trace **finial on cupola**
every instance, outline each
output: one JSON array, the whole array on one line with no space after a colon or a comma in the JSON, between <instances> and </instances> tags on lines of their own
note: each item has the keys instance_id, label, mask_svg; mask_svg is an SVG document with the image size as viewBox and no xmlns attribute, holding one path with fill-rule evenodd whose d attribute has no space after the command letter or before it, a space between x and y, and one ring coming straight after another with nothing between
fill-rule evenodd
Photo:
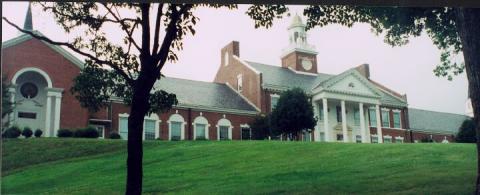
<instances>
[{"instance_id":1,"label":"finial on cupola","mask_svg":"<svg viewBox=\"0 0 480 195\"><path fill-rule=\"evenodd\" d=\"M32 31L33 29L32 15L31 8L31 2L29 2L27 11L25 20L23 29L26 30Z\"/></svg>"}]
</instances>

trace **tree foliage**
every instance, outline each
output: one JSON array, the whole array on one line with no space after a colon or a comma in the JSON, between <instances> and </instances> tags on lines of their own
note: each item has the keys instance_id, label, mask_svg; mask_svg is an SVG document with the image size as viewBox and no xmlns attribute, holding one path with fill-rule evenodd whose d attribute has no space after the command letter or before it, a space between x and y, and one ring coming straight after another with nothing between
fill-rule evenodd
<instances>
[{"instance_id":1,"label":"tree foliage","mask_svg":"<svg viewBox=\"0 0 480 195\"><path fill-rule=\"evenodd\" d=\"M294 134L306 129L313 129L317 120L314 117L312 104L311 104L307 95L302 89L298 88L294 88L286 91L281 94L276 106L272 111L271 116L271 122L272 126L277 132L281 133L290 134Z\"/></svg>"},{"instance_id":2,"label":"tree foliage","mask_svg":"<svg viewBox=\"0 0 480 195\"><path fill-rule=\"evenodd\" d=\"M456 141L456 142L463 143L476 143L477 139L476 140L476 135L475 131L476 129L476 125L473 119L466 119L462 124L459 129L457 136L455 137Z\"/></svg>"},{"instance_id":3,"label":"tree foliage","mask_svg":"<svg viewBox=\"0 0 480 195\"><path fill-rule=\"evenodd\" d=\"M9 118L6 118L8 117L6 116L12 112L14 107L13 103L10 102L10 95L9 90L8 90L10 86L5 75L2 75L2 82L1 86L2 90L2 119L6 119L7 120L2 120L2 128L5 128L9 126Z\"/></svg>"},{"instance_id":4,"label":"tree foliage","mask_svg":"<svg viewBox=\"0 0 480 195\"><path fill-rule=\"evenodd\" d=\"M252 138L256 140L261 140L265 139L271 134L270 131L271 130L270 125L270 116L268 115L257 115L254 119L252 123L250 125L252 132Z\"/></svg>"}]
</instances>

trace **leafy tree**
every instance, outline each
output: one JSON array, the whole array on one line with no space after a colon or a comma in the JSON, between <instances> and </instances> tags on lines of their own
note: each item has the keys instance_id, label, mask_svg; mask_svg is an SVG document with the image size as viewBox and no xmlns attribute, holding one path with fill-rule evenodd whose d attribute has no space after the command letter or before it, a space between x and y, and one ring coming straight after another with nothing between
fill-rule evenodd
<instances>
[{"instance_id":1,"label":"leafy tree","mask_svg":"<svg viewBox=\"0 0 480 195\"><path fill-rule=\"evenodd\" d=\"M85 67L74 81L75 85L71 90L84 107L92 111L96 111L105 106L112 96L123 98L124 102L130 105L130 114L128 120L128 146L127 169L126 194L140 194L142 190L142 180L143 174L142 161L143 153L142 142L143 120L144 116L149 113L166 111L177 103L176 95L160 90L154 90L154 83L162 77L161 71L167 61L174 63L177 59L177 52L183 48L182 40L188 35L195 33L194 27L198 19L193 13L194 9L201 6L206 6L215 8L224 7L232 9L237 5L183 4L153 3L137 3L117 2L113 3L101 2L55 2L43 3L39 3L45 12L52 13L56 22L68 33L79 32L77 37L70 42L62 42L56 41L29 30L23 29L14 24L4 17L3 19L18 30L40 40L52 44L66 47L86 58ZM110 32L116 28L115 33L123 33L123 39L120 44L109 38L107 28Z\"/></svg>"},{"instance_id":2,"label":"leafy tree","mask_svg":"<svg viewBox=\"0 0 480 195\"><path fill-rule=\"evenodd\" d=\"M271 134L270 131L270 119L269 115L257 115L254 119L252 123L250 125L252 132L252 138L256 140L261 140L265 139Z\"/></svg>"},{"instance_id":3,"label":"leafy tree","mask_svg":"<svg viewBox=\"0 0 480 195\"><path fill-rule=\"evenodd\" d=\"M456 139L456 142L463 143L476 143L476 135L475 133L476 125L473 119L466 119L462 124L459 129L459 131L455 139Z\"/></svg>"},{"instance_id":4,"label":"leafy tree","mask_svg":"<svg viewBox=\"0 0 480 195\"><path fill-rule=\"evenodd\" d=\"M440 59L441 63L434 70L435 75L446 77L451 80L452 76L460 74L465 70L468 79L470 95L474 112L474 120L476 124L476 135L480 136L480 56L478 53L480 46L480 9L476 8L450 7L423 7L416 8L410 7L373 7L342 5L331 6L329 5L310 5L305 8L303 13L307 18L307 29L324 26L335 23L350 27L357 23L366 23L370 24L373 33L384 36L387 44L394 46L398 46L407 44L410 37L419 36L424 30L441 51ZM255 22L256 27L270 27L274 18L286 11L277 5L264 5L262 9L249 9L247 13ZM480 194L480 160L477 164L476 194ZM461 56L463 53L464 63L459 63L454 60L456 56ZM477 157L480 158L480 139L477 139Z\"/></svg>"},{"instance_id":5,"label":"leafy tree","mask_svg":"<svg viewBox=\"0 0 480 195\"><path fill-rule=\"evenodd\" d=\"M10 86L6 76L4 75L2 75L2 85L1 83L2 91L2 119L6 119L7 120L2 120L2 129L4 129L8 127L10 122L8 116L13 110L13 105L10 101L10 94L8 91L8 90Z\"/></svg>"},{"instance_id":6,"label":"leafy tree","mask_svg":"<svg viewBox=\"0 0 480 195\"><path fill-rule=\"evenodd\" d=\"M307 95L302 89L298 88L294 88L286 91L281 94L276 106L272 111L271 115L271 119L272 127L278 132L287 134L292 138L294 137L296 140L296 134L301 131L305 129L313 129L317 120L314 117L312 104L311 104Z\"/></svg>"}]
</instances>

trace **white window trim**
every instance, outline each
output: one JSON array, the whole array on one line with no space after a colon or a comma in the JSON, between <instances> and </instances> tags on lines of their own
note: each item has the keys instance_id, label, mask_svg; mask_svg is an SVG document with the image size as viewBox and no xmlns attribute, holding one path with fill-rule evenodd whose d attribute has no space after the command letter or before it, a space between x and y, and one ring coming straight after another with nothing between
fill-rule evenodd
<instances>
[{"instance_id":1,"label":"white window trim","mask_svg":"<svg viewBox=\"0 0 480 195\"><path fill-rule=\"evenodd\" d=\"M379 138L377 134L371 134L371 143L379 143ZM373 142L374 139L372 138L377 138L377 142Z\"/></svg>"},{"instance_id":2,"label":"white window trim","mask_svg":"<svg viewBox=\"0 0 480 195\"><path fill-rule=\"evenodd\" d=\"M180 114L176 113L171 115L170 114L169 120L167 122L169 128L168 129L168 140L171 141L171 122L180 122L181 124L181 136L180 140L184 140L185 138L185 125L186 123L184 119Z\"/></svg>"},{"instance_id":3,"label":"white window trim","mask_svg":"<svg viewBox=\"0 0 480 195\"><path fill-rule=\"evenodd\" d=\"M274 110L273 109L272 104L272 98L278 98L281 96L278 94L270 94L270 111Z\"/></svg>"},{"instance_id":4,"label":"white window trim","mask_svg":"<svg viewBox=\"0 0 480 195\"><path fill-rule=\"evenodd\" d=\"M97 138L100 138L104 139L105 137L105 125L93 124L89 124L89 126L93 127L98 130L97 127L103 127L103 132L101 137L100 136Z\"/></svg>"},{"instance_id":5,"label":"white window trim","mask_svg":"<svg viewBox=\"0 0 480 195\"><path fill-rule=\"evenodd\" d=\"M159 128L160 125L159 125L161 121L158 116L157 114L153 113L149 115L144 117L143 132L143 134L142 139L145 140L145 120L151 120L155 121L155 139L158 139L160 135L159 134L160 129Z\"/></svg>"},{"instance_id":6,"label":"white window trim","mask_svg":"<svg viewBox=\"0 0 480 195\"><path fill-rule=\"evenodd\" d=\"M241 124L240 126L240 130L242 130L244 128L248 128L250 132L250 140L252 137L252 130L248 124ZM242 133L244 132L240 132L240 136L241 140L243 140Z\"/></svg>"},{"instance_id":7,"label":"white window trim","mask_svg":"<svg viewBox=\"0 0 480 195\"><path fill-rule=\"evenodd\" d=\"M393 120L396 120L395 119L395 113L399 113L399 118L400 122L399 120L400 124L400 128L395 128L395 124L394 121L393 121L392 122L394 127L392 128L395 129L404 130L402 126L402 122L401 118L402 120L401 111L399 110L393 110Z\"/></svg>"},{"instance_id":8,"label":"white window trim","mask_svg":"<svg viewBox=\"0 0 480 195\"><path fill-rule=\"evenodd\" d=\"M229 64L229 54L230 53L226 52L224 54L224 66L228 66Z\"/></svg>"},{"instance_id":9,"label":"white window trim","mask_svg":"<svg viewBox=\"0 0 480 195\"><path fill-rule=\"evenodd\" d=\"M390 139L391 140L390 143L393 143L392 136L388 135L384 135L383 138L384 141L382 142L385 143L385 139Z\"/></svg>"},{"instance_id":10,"label":"white window trim","mask_svg":"<svg viewBox=\"0 0 480 195\"><path fill-rule=\"evenodd\" d=\"M205 139L209 140L209 131L210 125L207 119L203 116L197 116L194 120L193 124L192 122L193 128L193 140L196 140L196 133L197 129L196 128L196 124L200 124L205 125Z\"/></svg>"},{"instance_id":11,"label":"white window trim","mask_svg":"<svg viewBox=\"0 0 480 195\"><path fill-rule=\"evenodd\" d=\"M391 128L391 122L393 121L390 121L390 111L391 110L382 108L380 112L381 116L381 124L382 128ZM388 126L384 126L384 121L383 114L384 112L388 112Z\"/></svg>"},{"instance_id":12,"label":"white window trim","mask_svg":"<svg viewBox=\"0 0 480 195\"><path fill-rule=\"evenodd\" d=\"M395 139L395 143L397 143L397 140L401 140L401 143L404 143L404 137L400 136L396 136Z\"/></svg>"},{"instance_id":13,"label":"white window trim","mask_svg":"<svg viewBox=\"0 0 480 195\"><path fill-rule=\"evenodd\" d=\"M144 120L155 120L155 139L159 138L160 134L159 129L161 121L162 122L159 118L157 114L153 113L149 115L144 117ZM128 124L128 120L129 114L127 113L122 113L118 115L118 127L117 132L120 136L120 118L126 118L127 120L127 126ZM144 133L145 125L145 121L144 121L143 126L142 140L145 140L145 131ZM124 139L128 141L128 137ZM127 127L127 133L128 131L128 125ZM105 134L104 135L105 137Z\"/></svg>"},{"instance_id":14,"label":"white window trim","mask_svg":"<svg viewBox=\"0 0 480 195\"><path fill-rule=\"evenodd\" d=\"M229 127L228 132L228 137L231 141L232 139L232 134L233 126L231 124L230 120L226 119L227 118L223 118L218 121L216 126L217 130L217 140L220 140L220 126L227 126Z\"/></svg>"},{"instance_id":15,"label":"white window trim","mask_svg":"<svg viewBox=\"0 0 480 195\"><path fill-rule=\"evenodd\" d=\"M243 76L244 75L240 74L238 75L237 76L237 91L242 92L243 90Z\"/></svg>"}]
</instances>

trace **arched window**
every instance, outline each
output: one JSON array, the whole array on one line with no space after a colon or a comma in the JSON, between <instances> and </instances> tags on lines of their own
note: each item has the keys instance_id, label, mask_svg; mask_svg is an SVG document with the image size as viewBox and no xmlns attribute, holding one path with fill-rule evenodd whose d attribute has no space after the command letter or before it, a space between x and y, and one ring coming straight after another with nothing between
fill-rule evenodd
<instances>
[{"instance_id":1,"label":"arched window","mask_svg":"<svg viewBox=\"0 0 480 195\"><path fill-rule=\"evenodd\" d=\"M159 137L159 131L160 133L159 124L161 121L158 116L157 114L151 113L153 114L144 117L143 136L143 140L153 140ZM120 135L122 139L127 140L128 138L128 120L129 114L127 113L121 113L123 114L119 114L119 121L118 132Z\"/></svg>"},{"instance_id":2,"label":"arched window","mask_svg":"<svg viewBox=\"0 0 480 195\"><path fill-rule=\"evenodd\" d=\"M179 114L172 114L167 122L169 125L169 130L168 132L169 136L169 140L184 140L185 136L185 131L184 133L185 127L185 122L183 117Z\"/></svg>"},{"instance_id":3,"label":"arched window","mask_svg":"<svg viewBox=\"0 0 480 195\"><path fill-rule=\"evenodd\" d=\"M217 127L217 139L220 140L231 140L232 138L232 131L233 127L228 119L224 118L223 118L219 120L216 127Z\"/></svg>"},{"instance_id":4,"label":"arched window","mask_svg":"<svg viewBox=\"0 0 480 195\"><path fill-rule=\"evenodd\" d=\"M160 121L158 115L154 113L153 113L148 116L145 116L144 121L144 130L143 139L146 140L153 140L159 137L159 131L160 133L159 127L159 123Z\"/></svg>"},{"instance_id":5,"label":"arched window","mask_svg":"<svg viewBox=\"0 0 480 195\"><path fill-rule=\"evenodd\" d=\"M193 126L193 139L196 140L209 139L209 129L210 125L205 117L201 116L197 116L192 124Z\"/></svg>"},{"instance_id":6,"label":"arched window","mask_svg":"<svg viewBox=\"0 0 480 195\"><path fill-rule=\"evenodd\" d=\"M229 56L228 52L225 52L224 57L224 66L227 66L229 63Z\"/></svg>"}]
</instances>

